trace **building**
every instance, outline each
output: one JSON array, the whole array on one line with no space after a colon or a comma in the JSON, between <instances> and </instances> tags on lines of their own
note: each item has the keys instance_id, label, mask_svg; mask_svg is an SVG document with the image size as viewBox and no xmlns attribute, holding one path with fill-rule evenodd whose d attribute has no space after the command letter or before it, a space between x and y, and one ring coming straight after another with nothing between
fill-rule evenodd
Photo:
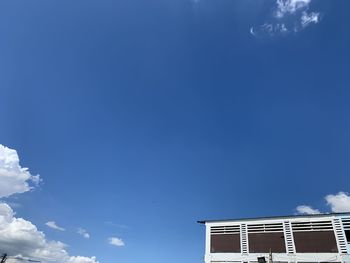
<instances>
[{"instance_id":1,"label":"building","mask_svg":"<svg viewBox=\"0 0 350 263\"><path fill-rule=\"evenodd\" d=\"M239 262L244 263L259 262L268 261L271 256L273 262L303 263L320 262L329 262L350 263L350 213L334 213L332 214L305 215L274 217L241 219L219 220L212 220L198 221L198 223L205 224L206 231L205 250L205 263L232 263Z\"/></svg>"}]
</instances>

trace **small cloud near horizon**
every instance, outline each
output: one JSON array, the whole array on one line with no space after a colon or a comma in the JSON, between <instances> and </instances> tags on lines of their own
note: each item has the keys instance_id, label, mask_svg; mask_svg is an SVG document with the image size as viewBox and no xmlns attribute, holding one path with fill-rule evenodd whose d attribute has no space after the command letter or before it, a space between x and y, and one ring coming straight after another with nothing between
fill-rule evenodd
<instances>
[{"instance_id":1,"label":"small cloud near horizon","mask_svg":"<svg viewBox=\"0 0 350 263\"><path fill-rule=\"evenodd\" d=\"M341 191L336 194L329 194L324 197L325 202L326 200L326 205L330 207L330 212L335 213L350 212L350 198L349 193ZM300 205L296 207L296 210L298 214L311 214L309 215L316 214L321 214L320 210L319 210L307 205Z\"/></svg>"},{"instance_id":2,"label":"small cloud near horizon","mask_svg":"<svg viewBox=\"0 0 350 263\"><path fill-rule=\"evenodd\" d=\"M337 213L346 212L350 212L350 198L349 193L340 191L342 192L340 192L334 195L330 194L325 197L325 199L327 203L327 205L331 207L331 211Z\"/></svg>"},{"instance_id":3,"label":"small cloud near horizon","mask_svg":"<svg viewBox=\"0 0 350 263\"><path fill-rule=\"evenodd\" d=\"M307 215L320 214L320 211L317 209L312 208L311 206L301 205L296 208L298 214L305 214Z\"/></svg>"}]
</instances>

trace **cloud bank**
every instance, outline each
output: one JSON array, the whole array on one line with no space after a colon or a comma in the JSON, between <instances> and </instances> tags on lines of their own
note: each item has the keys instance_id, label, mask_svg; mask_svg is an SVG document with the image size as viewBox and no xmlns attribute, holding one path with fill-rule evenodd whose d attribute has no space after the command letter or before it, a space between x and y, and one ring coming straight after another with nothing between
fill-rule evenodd
<instances>
[{"instance_id":1,"label":"cloud bank","mask_svg":"<svg viewBox=\"0 0 350 263\"><path fill-rule=\"evenodd\" d=\"M19 256L24 257L37 259L43 262L62 263L98 263L95 257L69 256L66 250L67 245L59 241L48 241L46 238L44 233L38 230L36 226L29 221L22 218L16 218L14 212L10 206L4 203L0 203L0 246L3 252L4 250L9 255Z\"/></svg>"},{"instance_id":2,"label":"cloud bank","mask_svg":"<svg viewBox=\"0 0 350 263\"><path fill-rule=\"evenodd\" d=\"M67 245L59 241L54 241L48 240L43 232L38 230L34 224L29 221L22 218L17 218L12 208L7 204L0 201L0 248L2 253L6 253L11 256L35 259L39 260L43 263L98 263L95 257L74 256L70 256L66 250ZM34 188L41 180L39 175L35 176L31 175L27 168L22 168L19 163L19 158L16 150L14 150L0 144L0 198L8 197L12 195L27 192ZM65 230L52 221L46 224L52 228L59 230ZM14 259L9 259L8 263L18 263L22 261Z\"/></svg>"},{"instance_id":3,"label":"cloud bank","mask_svg":"<svg viewBox=\"0 0 350 263\"><path fill-rule=\"evenodd\" d=\"M39 175L31 175L27 168L22 168L19 163L19 158L16 150L11 149L5 146L0 144L0 198L8 197L14 194L23 193L29 191L34 188L34 186L38 185L41 179Z\"/></svg>"},{"instance_id":4,"label":"cloud bank","mask_svg":"<svg viewBox=\"0 0 350 263\"><path fill-rule=\"evenodd\" d=\"M304 29L313 24L318 24L320 21L320 12L310 11L310 6L313 0L276 0L275 5L273 12L267 20L262 25L250 27L250 31L251 35L256 36L267 34L271 36L298 32Z\"/></svg>"}]
</instances>

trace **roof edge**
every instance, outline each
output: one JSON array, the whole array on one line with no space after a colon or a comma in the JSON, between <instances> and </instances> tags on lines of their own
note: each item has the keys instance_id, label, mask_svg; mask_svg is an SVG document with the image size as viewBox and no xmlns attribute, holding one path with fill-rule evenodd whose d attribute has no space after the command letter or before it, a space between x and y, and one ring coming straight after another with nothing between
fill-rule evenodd
<instances>
[{"instance_id":1,"label":"roof edge","mask_svg":"<svg viewBox=\"0 0 350 263\"><path fill-rule=\"evenodd\" d=\"M345 215L350 216L350 212L341 212L339 213L329 213L315 214L305 215L307 214L301 215L293 215L279 216L259 217L245 218L225 219L214 220L210 219L211 220L198 220L197 223L201 224L218 222L237 221L242 221L259 220L278 219L292 218L296 218L315 217L319 217L334 216L338 216Z\"/></svg>"}]
</instances>

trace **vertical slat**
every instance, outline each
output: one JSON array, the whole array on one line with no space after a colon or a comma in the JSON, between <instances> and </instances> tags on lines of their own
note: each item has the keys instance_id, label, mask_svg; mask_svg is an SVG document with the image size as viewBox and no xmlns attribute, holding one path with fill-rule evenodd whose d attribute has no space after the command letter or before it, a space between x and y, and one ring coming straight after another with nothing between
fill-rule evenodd
<instances>
[{"instance_id":1,"label":"vertical slat","mask_svg":"<svg viewBox=\"0 0 350 263\"><path fill-rule=\"evenodd\" d=\"M247 229L247 225L245 224L241 224L240 231L241 247L241 253L244 254L248 254L249 250L248 237Z\"/></svg>"},{"instance_id":2,"label":"vertical slat","mask_svg":"<svg viewBox=\"0 0 350 263\"><path fill-rule=\"evenodd\" d=\"M291 224L291 222L289 221L285 221L283 224L284 228L284 232L285 242L286 246L287 254L295 254L296 252L294 240Z\"/></svg>"},{"instance_id":3,"label":"vertical slat","mask_svg":"<svg viewBox=\"0 0 350 263\"><path fill-rule=\"evenodd\" d=\"M337 242L339 253L343 254L347 254L347 244L344 230L340 219L338 218L334 218L333 221L333 225Z\"/></svg>"}]
</instances>

